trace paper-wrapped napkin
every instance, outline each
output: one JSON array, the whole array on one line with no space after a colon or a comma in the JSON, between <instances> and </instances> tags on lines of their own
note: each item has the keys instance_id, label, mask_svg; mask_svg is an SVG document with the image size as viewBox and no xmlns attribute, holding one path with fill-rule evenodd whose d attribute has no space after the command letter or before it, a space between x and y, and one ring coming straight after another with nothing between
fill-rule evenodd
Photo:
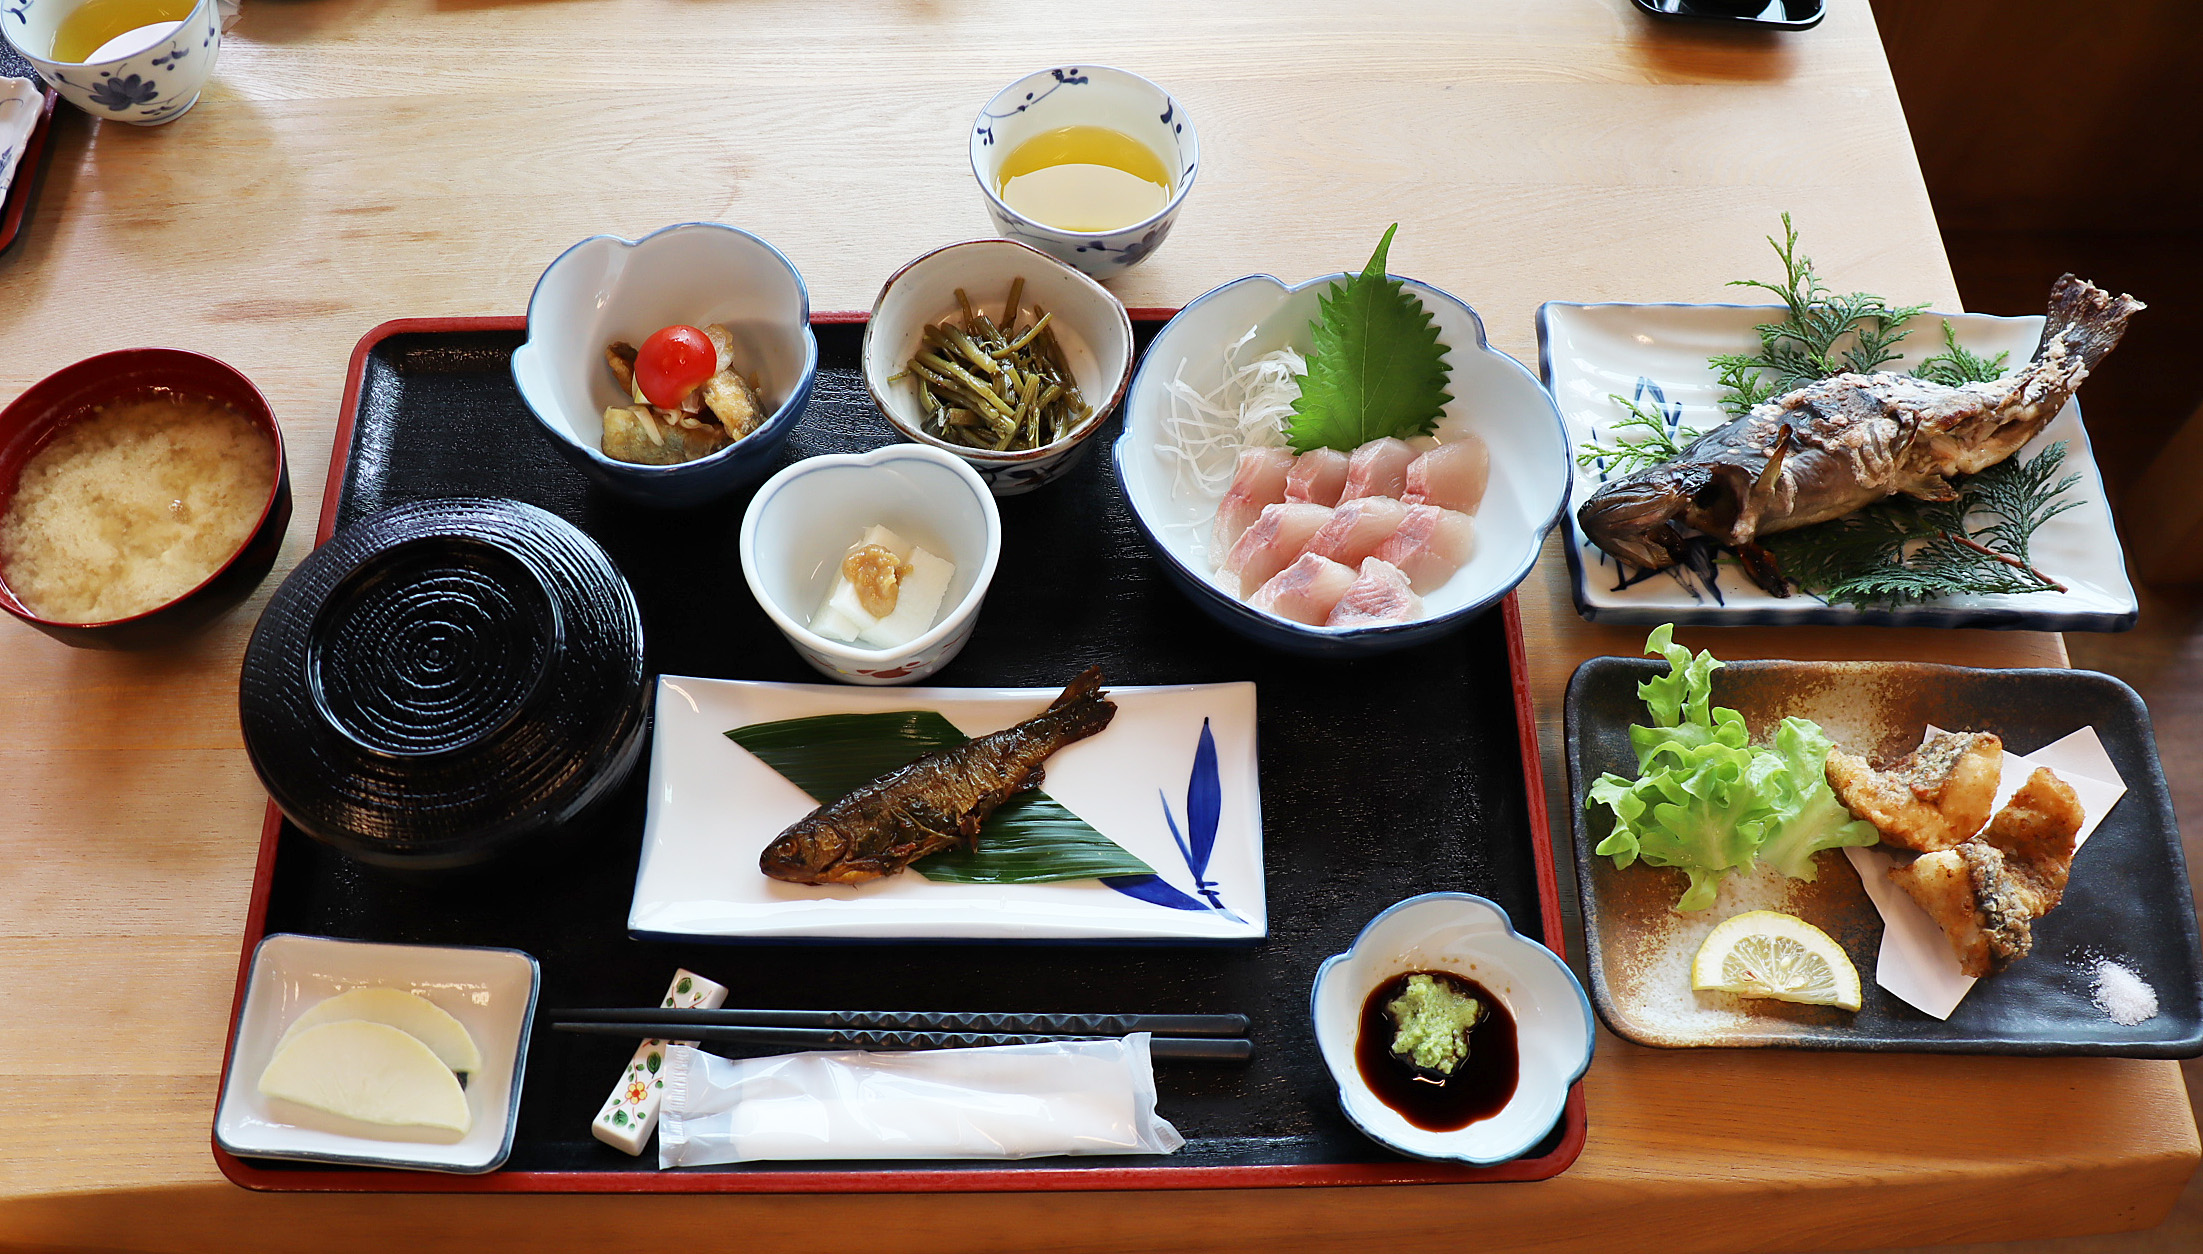
<instances>
[{"instance_id":1,"label":"paper-wrapped napkin","mask_svg":"<svg viewBox=\"0 0 2203 1254\"><path fill-rule=\"evenodd\" d=\"M1964 973L1941 927L1886 873L1895 861L1885 847L1873 846L1844 849L1884 921L1884 932L1876 969L1876 983L1901 999L1938 1019L1948 1019L1976 981ZM2093 728L2084 728L2028 755L2004 752L1994 808L2001 808L2038 767L2048 767L2076 792L2085 816L2075 842L2076 852L2127 789ZM1940 730L1930 726L1928 737Z\"/></svg>"},{"instance_id":2,"label":"paper-wrapped napkin","mask_svg":"<svg viewBox=\"0 0 2203 1254\"><path fill-rule=\"evenodd\" d=\"M1146 1033L1126 1038L896 1053L808 1053L731 1061L682 1044L668 1048L659 1129L660 1167L775 1159L1018 1159L1050 1155L1167 1154L1183 1145L1183 1137L1155 1112L1155 1089Z\"/></svg>"},{"instance_id":3,"label":"paper-wrapped napkin","mask_svg":"<svg viewBox=\"0 0 2203 1254\"><path fill-rule=\"evenodd\" d=\"M44 102L43 92L33 80L0 76L0 202L4 202L20 167L22 154L38 121Z\"/></svg>"}]
</instances>

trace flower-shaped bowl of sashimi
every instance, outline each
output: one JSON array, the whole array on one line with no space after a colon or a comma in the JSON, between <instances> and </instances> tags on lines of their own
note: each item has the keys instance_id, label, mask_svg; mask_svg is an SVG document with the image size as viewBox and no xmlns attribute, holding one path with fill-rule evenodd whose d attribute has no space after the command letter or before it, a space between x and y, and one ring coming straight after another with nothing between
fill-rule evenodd
<instances>
[{"instance_id":1,"label":"flower-shaped bowl of sashimi","mask_svg":"<svg viewBox=\"0 0 2203 1254\"><path fill-rule=\"evenodd\" d=\"M1238 400L1250 396L1275 413L1298 389L1273 363L1269 389L1242 368L1286 348L1304 357L1312 350L1320 300L1343 273L1292 285L1263 274L1225 284L1188 303L1152 341L1129 387L1114 461L1128 505L1171 579L1217 621L1265 645L1308 656L1363 656L1419 644L1456 629L1521 583L1565 508L1571 480L1565 429L1555 406L1530 369L1488 345L1481 318L1469 305L1439 288L1393 275L1428 310L1447 355L1446 402L1430 434L1295 455L1255 404L1244 426L1235 421Z\"/></svg>"}]
</instances>

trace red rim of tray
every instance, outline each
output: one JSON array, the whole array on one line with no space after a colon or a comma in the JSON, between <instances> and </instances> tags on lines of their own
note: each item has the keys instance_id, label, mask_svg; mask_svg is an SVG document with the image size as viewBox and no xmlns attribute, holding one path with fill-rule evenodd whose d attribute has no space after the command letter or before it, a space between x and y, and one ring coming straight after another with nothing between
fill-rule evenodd
<instances>
[{"instance_id":1,"label":"red rim of tray","mask_svg":"<svg viewBox=\"0 0 2203 1254\"><path fill-rule=\"evenodd\" d=\"M1417 1160L1201 1167L1015 1168L982 1170L929 1168L860 1171L751 1169L733 1172L649 1171L499 1171L478 1175L376 1169L308 1171L265 1169L212 1144L216 1162L229 1181L254 1190L313 1192L676 1194L933 1193L1226 1189L1527 1181L1551 1178L1570 1167L1584 1146L1588 1124L1581 1078L1571 1088L1561 1116L1562 1141L1549 1153L1484 1167ZM1530 840L1537 875L1543 942L1565 960L1566 952L1533 704L1525 681L1527 661L1517 596L1511 591L1501 603L1514 690ZM358 343L350 361L315 540L317 546L330 538L348 463L355 414L367 356L385 339L402 334L525 331L525 316L396 319L371 329ZM271 800L266 812L237 975L222 1071L226 1077L236 1045L237 1013L247 990L253 953L263 937L282 816ZM1174 308L1128 309L1134 323L1160 324L1176 314ZM864 323L865 312L814 313L813 324Z\"/></svg>"}]
</instances>

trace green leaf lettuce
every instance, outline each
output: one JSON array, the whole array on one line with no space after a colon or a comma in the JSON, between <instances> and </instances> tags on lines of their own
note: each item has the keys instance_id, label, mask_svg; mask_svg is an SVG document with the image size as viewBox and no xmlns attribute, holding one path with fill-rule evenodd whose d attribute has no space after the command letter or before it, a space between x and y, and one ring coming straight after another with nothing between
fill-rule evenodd
<instances>
[{"instance_id":1,"label":"green leaf lettuce","mask_svg":"<svg viewBox=\"0 0 2203 1254\"><path fill-rule=\"evenodd\" d=\"M1787 717L1776 731L1773 748L1750 746L1745 722L1736 710L1711 704L1712 674L1723 665L1704 650L1696 655L1673 643L1671 623L1652 631L1645 652L1666 657L1670 671L1638 685L1653 723L1629 729L1640 771L1636 780L1605 773L1589 788L1588 803L1607 806L1615 817L1614 829L1595 849L1624 869L1637 861L1684 870L1691 882L1674 909L1693 912L1711 906L1725 875L1754 867L1761 857L1793 879L1815 879L1814 855L1824 848L1875 843L1879 836L1871 825L1853 820L1826 783L1824 763L1832 742L1815 723Z\"/></svg>"}]
</instances>

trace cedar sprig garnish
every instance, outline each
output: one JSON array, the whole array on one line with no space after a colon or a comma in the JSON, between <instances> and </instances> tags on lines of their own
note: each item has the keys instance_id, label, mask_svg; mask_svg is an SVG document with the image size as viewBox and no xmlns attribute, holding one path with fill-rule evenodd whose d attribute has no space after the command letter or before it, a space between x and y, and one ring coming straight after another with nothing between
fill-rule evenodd
<instances>
[{"instance_id":1,"label":"cedar sprig garnish","mask_svg":"<svg viewBox=\"0 0 2203 1254\"><path fill-rule=\"evenodd\" d=\"M1993 358L1986 358L1968 351L1957 342L1950 322L1946 318L1942 323L1946 351L1924 359L1910 371L1915 377L1950 387L1959 387L1971 382L1991 382L2003 376L2010 354L2001 351Z\"/></svg>"},{"instance_id":2,"label":"cedar sprig garnish","mask_svg":"<svg viewBox=\"0 0 2203 1254\"><path fill-rule=\"evenodd\" d=\"M1680 457L1686 445L1677 436L1695 436L1693 432L1682 429L1668 416L1637 401L1610 393L1608 397L1628 415L1609 426L1609 437L1613 443L1602 444L1595 437L1579 446L1576 459L1580 466L1600 469L1611 475L1625 474Z\"/></svg>"},{"instance_id":3,"label":"cedar sprig garnish","mask_svg":"<svg viewBox=\"0 0 2203 1254\"><path fill-rule=\"evenodd\" d=\"M1751 279L1731 281L1730 286L1754 287L1774 294L1787 309L1786 319L1757 325L1761 345L1759 353L1723 355L1710 359L1727 394L1721 405L1732 417L1741 417L1757 404L1842 372L1870 373L1900 356L1897 345L1910 334L1904 325L1927 308L1926 304L1893 307L1881 296L1860 292L1835 294L1820 280L1810 258L1799 252L1797 232L1788 213L1783 214L1784 241L1767 240L1785 266L1785 278L1779 283Z\"/></svg>"},{"instance_id":4,"label":"cedar sprig garnish","mask_svg":"<svg viewBox=\"0 0 2203 1254\"><path fill-rule=\"evenodd\" d=\"M2012 458L1954 482L1956 500L1925 503L1897 496L1840 519L1765 538L1765 544L1788 575L1832 604L1908 604L1959 594L1998 595L2067 590L2031 564L2028 544L2039 526L2081 503L2061 496L2079 481L2080 475L2059 476L2068 448L2061 440L2027 461Z\"/></svg>"}]
</instances>

